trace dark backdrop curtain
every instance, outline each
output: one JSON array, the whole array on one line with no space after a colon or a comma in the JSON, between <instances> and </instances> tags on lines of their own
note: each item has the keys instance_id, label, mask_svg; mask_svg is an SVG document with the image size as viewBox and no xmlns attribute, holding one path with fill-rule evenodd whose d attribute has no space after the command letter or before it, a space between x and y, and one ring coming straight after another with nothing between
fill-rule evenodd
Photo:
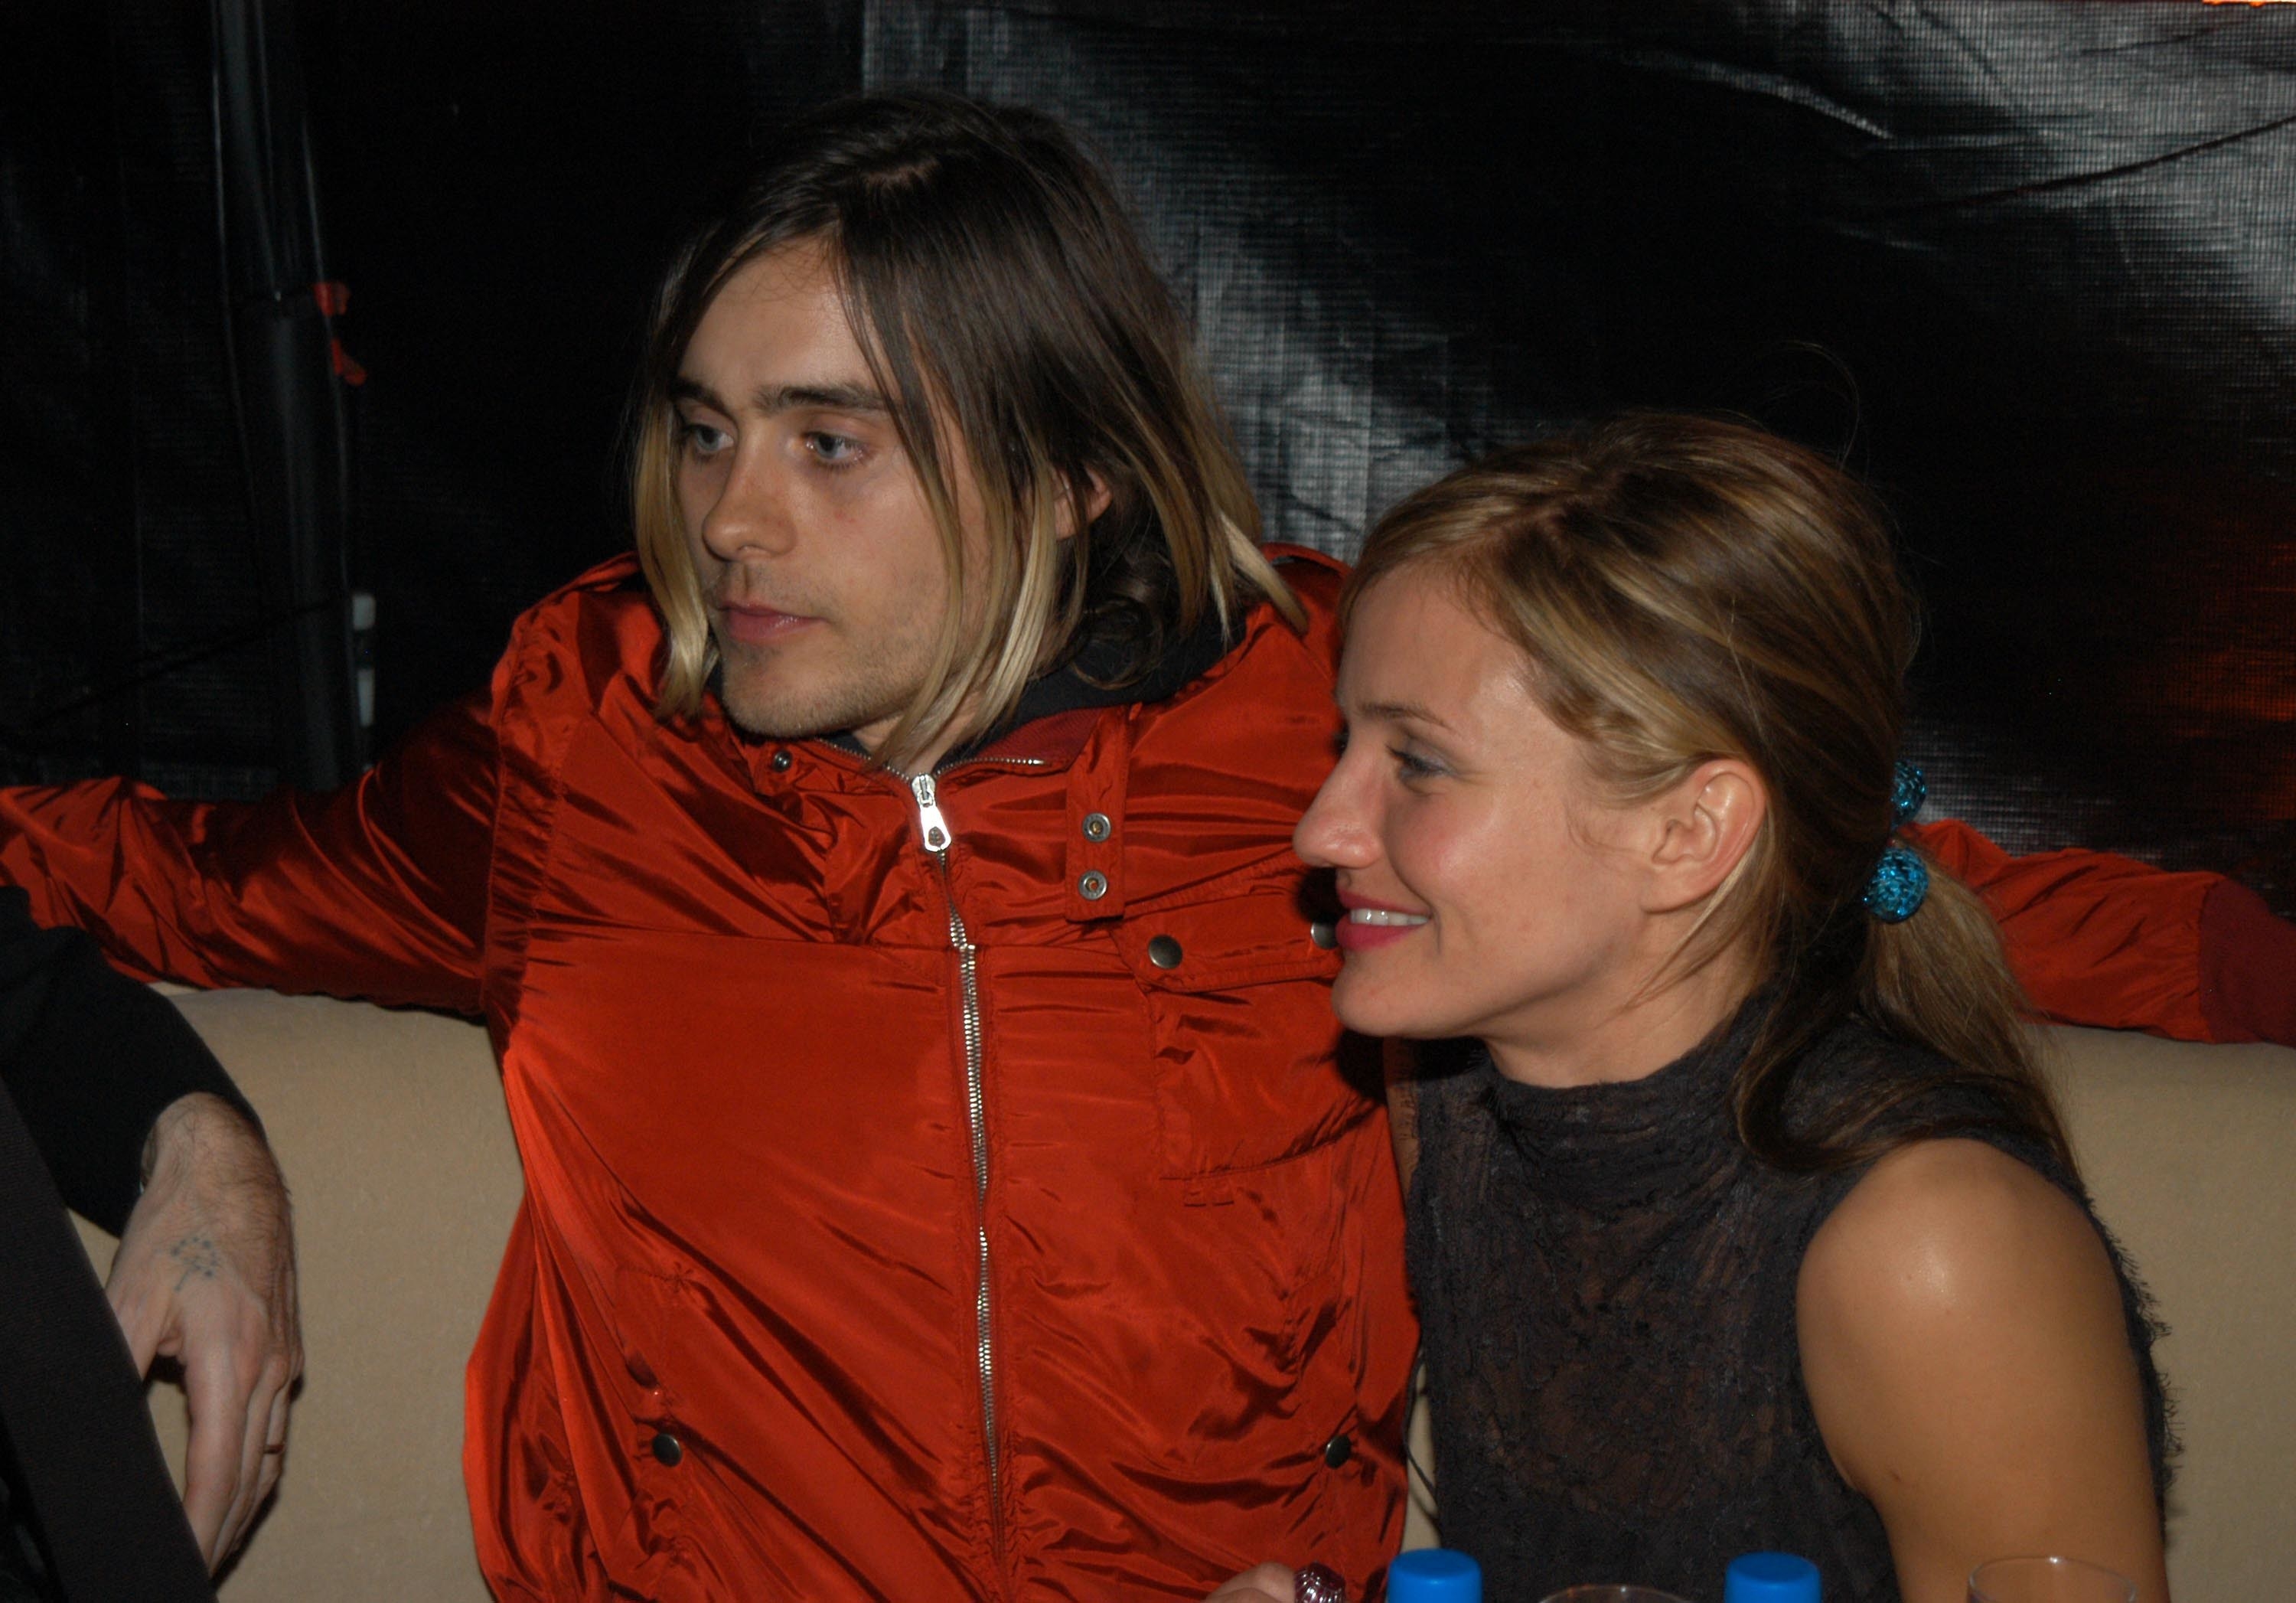
<instances>
[{"instance_id":1,"label":"dark backdrop curtain","mask_svg":"<svg viewBox=\"0 0 2296 1603\"><path fill-rule=\"evenodd\" d=\"M2296 10L2114 0L1379 5L1041 3L971 6L832 0L576 7L344 0L296 9L332 271L354 294L339 330L373 380L354 397L351 569L376 597L377 735L386 738L483 675L515 610L625 539L611 454L647 285L668 243L766 125L820 97L919 81L1052 110L1084 131L1114 166L1190 311L1276 536L1345 552L1401 492L1483 449L1621 404L1726 408L1835 450L1877 481L1897 512L1930 612L1913 746L1939 802L2021 848L2078 843L2235 872L2296 911ZM174 680L60 723L40 710L98 674L72 654L136 656L135 624L104 611L120 573L204 460L165 432L160 399L201 382L199 207L150 180L143 152L207 137L201 86L154 88L119 4L12 53L3 109L7 437L0 446L0 766L18 777L169 759L218 790L249 783L242 719L166 725Z\"/></svg>"}]
</instances>

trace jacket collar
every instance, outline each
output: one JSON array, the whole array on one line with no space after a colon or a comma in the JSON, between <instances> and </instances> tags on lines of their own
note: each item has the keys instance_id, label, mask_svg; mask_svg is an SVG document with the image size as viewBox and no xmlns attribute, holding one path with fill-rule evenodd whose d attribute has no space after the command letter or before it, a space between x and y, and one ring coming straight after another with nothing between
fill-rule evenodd
<instances>
[{"instance_id":1,"label":"jacket collar","mask_svg":"<svg viewBox=\"0 0 2296 1603\"><path fill-rule=\"evenodd\" d=\"M1209 612L1186 637L1169 642L1144 676L1115 687L1095 681L1107 678L1121 662L1125 644L1105 637L1089 639L1067 664L1029 683L1012 716L993 728L949 750L934 766L937 771L959 762L1025 760L1062 765L1079 751L1102 710L1113 706L1148 705L1167 700L1210 670L1243 636L1243 619L1231 619L1232 629L1224 629L1217 613ZM823 737L840 750L863 757L867 753L848 730Z\"/></svg>"}]
</instances>

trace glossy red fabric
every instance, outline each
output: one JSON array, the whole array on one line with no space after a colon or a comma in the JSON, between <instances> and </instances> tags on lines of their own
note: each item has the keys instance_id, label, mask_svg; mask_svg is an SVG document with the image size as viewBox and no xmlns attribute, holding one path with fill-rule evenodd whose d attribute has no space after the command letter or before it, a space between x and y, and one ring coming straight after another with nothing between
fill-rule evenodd
<instances>
[{"instance_id":1,"label":"glossy red fabric","mask_svg":"<svg viewBox=\"0 0 2296 1603\"><path fill-rule=\"evenodd\" d=\"M957 835L946 888L902 783L823 743L744 744L720 724L663 730L646 695L660 635L627 561L601 570L524 619L486 702L455 709L350 791L240 808L179 806L119 785L14 794L0 804L0 874L46 885L44 913L90 924L145 970L205 984L280 984L484 1013L496 1042L529 1190L470 1370L466 1467L484 1571L505 1598L1187 1598L1270 1554L1320 1558L1365 1587L1400 1540L1400 1402L1415 1337L1401 1272L1400 1206L1375 1076L1344 1078L1325 992L1338 957L1312 940L1288 836L1330 760L1332 566L1291 566L1318 621L1304 641L1263 608L1238 650L1168 703L1051 719L939 776L939 803ZM977 1236L960 966L948 925L951 892L979 953L998 1493L992 1500L976 1346Z\"/></svg>"},{"instance_id":2,"label":"glossy red fabric","mask_svg":"<svg viewBox=\"0 0 2296 1603\"><path fill-rule=\"evenodd\" d=\"M2202 955L2202 1004L2212 1039L2229 1041L2267 1041L2296 1046L2296 927L2275 917L2261 897L2236 881L2222 880L2209 892L2202 907L2200 935Z\"/></svg>"},{"instance_id":3,"label":"glossy red fabric","mask_svg":"<svg viewBox=\"0 0 2296 1603\"><path fill-rule=\"evenodd\" d=\"M1943 820L1906 831L1931 859L1980 892L2007 936L2010 964L2038 1013L2062 1023L2136 1029L2180 1040L2213 1040L2221 1037L2203 1004L2203 908L2212 890L2229 883L2211 873L2169 873L2117 854L2067 850L2013 859L1981 834L1957 821Z\"/></svg>"},{"instance_id":4,"label":"glossy red fabric","mask_svg":"<svg viewBox=\"0 0 2296 1603\"><path fill-rule=\"evenodd\" d=\"M1168 703L1049 718L939 777L939 802L957 838L945 882L901 783L820 742L743 743L718 719L665 729L649 711L660 630L628 559L606 564L523 618L488 695L447 711L349 790L234 807L179 804L122 783L0 793L0 878L29 886L44 919L85 925L141 972L208 985L273 985L484 1014L496 1045L528 1190L469 1373L466 1467L482 1567L504 1598L1186 1599L1260 1558L1319 1559L1365 1586L1400 1535L1400 1401L1415 1336L1402 1277L1399 1199L1373 1080L1342 1073L1325 993L1337 958L1312 941L1289 832L1331 760L1333 566L1304 555L1286 571L1316 619L1304 640L1261 608L1228 658ZM2190 1032L2198 966L2177 879L2029 868L1948 825L1921 832L1925 846L1995 895L2028 986L2054 1015ZM952 898L976 946L987 1201L975 1205L963 962L950 942ZM976 1357L979 1239L987 1230L994 1364L986 1402Z\"/></svg>"}]
</instances>

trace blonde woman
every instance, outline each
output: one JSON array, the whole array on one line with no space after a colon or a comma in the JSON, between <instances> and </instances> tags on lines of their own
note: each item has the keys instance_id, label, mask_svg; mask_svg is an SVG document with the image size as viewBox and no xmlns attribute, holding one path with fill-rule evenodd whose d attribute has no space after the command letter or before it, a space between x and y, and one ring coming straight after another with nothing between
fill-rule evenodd
<instances>
[{"instance_id":1,"label":"blonde woman","mask_svg":"<svg viewBox=\"0 0 2296 1603\"><path fill-rule=\"evenodd\" d=\"M1493 457L1420 492L1382 521L1350 585L1339 695L1348 744L1295 835L1302 857L1333 870L1348 915L1334 1007L1349 1028L1386 1038L1456 1039L1398 1090L1413 1283L1423 1321L1445 1540L1482 1559L1492 1599L1535 1599L1571 1582L1628 1580L1709 1597L1736 1552L1781 1547L1817 1561L1829 1602L1960 1603L1970 1567L2003 1554L2070 1552L2113 1567L2161 1603L2164 1414L2143 1300L2088 1205L2031 1054L1994 925L1976 897L1894 836L1918 802L1918 780L1898 761L1913 621L1885 529L1866 495L1827 460L1747 427L1644 415ZM1289 1597L1291 1574L1263 1566L1219 1595Z\"/></svg>"}]
</instances>

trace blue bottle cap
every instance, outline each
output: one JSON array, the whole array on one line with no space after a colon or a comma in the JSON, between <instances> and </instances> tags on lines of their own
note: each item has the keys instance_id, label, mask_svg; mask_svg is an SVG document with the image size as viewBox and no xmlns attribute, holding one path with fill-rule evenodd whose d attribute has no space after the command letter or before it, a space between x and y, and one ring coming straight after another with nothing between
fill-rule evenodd
<instances>
[{"instance_id":1,"label":"blue bottle cap","mask_svg":"<svg viewBox=\"0 0 2296 1603\"><path fill-rule=\"evenodd\" d=\"M1784 1553L1766 1552L1744 1555L1732 1561L1726 1574L1724 1603L1820 1603L1820 1575L1816 1566L1805 1558Z\"/></svg>"},{"instance_id":2,"label":"blue bottle cap","mask_svg":"<svg viewBox=\"0 0 2296 1603\"><path fill-rule=\"evenodd\" d=\"M1480 1566L1470 1556L1455 1550L1434 1548L1403 1551L1389 1566L1386 1595L1389 1603L1481 1603L1482 1591Z\"/></svg>"}]
</instances>

